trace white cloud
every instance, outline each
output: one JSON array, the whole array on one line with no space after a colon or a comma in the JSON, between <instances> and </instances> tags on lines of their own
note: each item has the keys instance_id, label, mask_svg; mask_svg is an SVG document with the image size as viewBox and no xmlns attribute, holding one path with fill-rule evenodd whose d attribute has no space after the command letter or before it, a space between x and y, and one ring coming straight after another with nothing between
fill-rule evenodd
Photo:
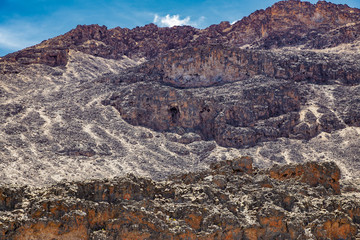
<instances>
[{"instance_id":1,"label":"white cloud","mask_svg":"<svg viewBox=\"0 0 360 240\"><path fill-rule=\"evenodd\" d=\"M198 25L197 22L192 22L189 16L183 19L181 19L179 15L172 15L172 16L168 14L166 16L162 17L157 14L155 14L153 22L161 27L170 27L177 26L190 25L195 27ZM205 17L201 17L199 20L199 21L203 21Z\"/></svg>"}]
</instances>

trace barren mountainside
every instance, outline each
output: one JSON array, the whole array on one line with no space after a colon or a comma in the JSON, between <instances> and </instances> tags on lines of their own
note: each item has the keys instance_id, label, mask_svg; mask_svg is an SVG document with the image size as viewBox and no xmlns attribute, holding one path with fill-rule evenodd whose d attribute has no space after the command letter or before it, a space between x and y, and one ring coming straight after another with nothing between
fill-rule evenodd
<instances>
[{"instance_id":1,"label":"barren mountainside","mask_svg":"<svg viewBox=\"0 0 360 240\"><path fill-rule=\"evenodd\" d=\"M111 30L99 25L79 26L65 34L3 57L0 64L0 239L357 239L360 225L360 158L360 10L323 1L316 4L294 0L279 2L264 10L259 10L233 24L225 22L201 30L186 25L163 29L153 24L131 29L117 27Z\"/></svg>"}]
</instances>

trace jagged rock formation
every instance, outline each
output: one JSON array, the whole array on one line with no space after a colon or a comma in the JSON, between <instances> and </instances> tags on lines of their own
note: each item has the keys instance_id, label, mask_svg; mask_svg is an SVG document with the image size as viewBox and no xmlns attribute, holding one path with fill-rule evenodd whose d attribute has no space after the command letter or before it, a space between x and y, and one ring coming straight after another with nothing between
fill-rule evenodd
<instances>
[{"instance_id":1,"label":"jagged rock formation","mask_svg":"<svg viewBox=\"0 0 360 240\"><path fill-rule=\"evenodd\" d=\"M110 104L118 109L123 119L135 125L147 126L159 131L172 131L177 133L193 131L198 134L205 140L211 140L215 139L218 144L225 146L240 147L246 145L253 145L260 140L265 140L287 135L290 128L294 127L299 117L295 111L300 107L300 98L296 89L285 82L279 82L264 78L260 78L244 83L233 84L230 90L228 85L211 89L202 89L182 90L152 83L135 85L131 93L125 91L113 94L110 99ZM258 122L265 119L271 119L261 125L253 126ZM278 123L278 128L271 127ZM210 95L216 89L217 93ZM280 116L280 120L275 118Z\"/></svg>"},{"instance_id":2,"label":"jagged rock formation","mask_svg":"<svg viewBox=\"0 0 360 240\"><path fill-rule=\"evenodd\" d=\"M186 49L180 52L174 52L117 76L103 80L117 84L124 83L133 83L131 92L123 90L119 93L114 93L106 103L116 107L125 120L135 125L147 126L159 131L196 132L206 140L214 140L222 146L233 147L251 146L260 141L265 141L282 137L290 137L304 139L308 139L323 131L328 132L346 127L343 123L346 119L339 119L334 113L327 111L318 122L311 110L301 121L299 112L301 104L311 101L312 96L301 98L299 89L303 88L304 82L333 85L337 84L346 85L357 85L360 78L360 64L353 58L307 52L281 52L253 51L224 48L220 46L211 47ZM272 78L289 80L283 82ZM267 78L254 77L260 75L269 77ZM211 88L198 88L215 86Z\"/></svg>"},{"instance_id":3,"label":"jagged rock formation","mask_svg":"<svg viewBox=\"0 0 360 240\"><path fill-rule=\"evenodd\" d=\"M117 27L109 30L104 26L93 25L89 26L80 26L66 34L43 42L35 46L16 53L10 54L1 60L26 64L40 63L52 66L63 66L67 64L69 49L75 50L97 56L114 59L121 59L123 55L134 58L146 57L151 58L167 52L172 49L178 49L192 46L193 47L211 44L222 44L239 47L248 44L253 48L260 49L278 48L286 46L303 45L307 48L314 48L319 49L336 46L343 43L350 43L360 39L359 30L360 10L343 5L337 5L323 1L320 1L315 5L297 0L278 2L265 10L259 10L232 25L228 22L223 22L218 25L213 25L203 30L196 29L188 26L168 28L160 28L153 24L131 29Z\"/></svg>"},{"instance_id":4,"label":"jagged rock formation","mask_svg":"<svg viewBox=\"0 0 360 240\"><path fill-rule=\"evenodd\" d=\"M78 27L65 34L0 59L0 181L5 184L19 183L18 187L2 187L0 193L0 239L157 239L161 238L218 239L268 239L354 239L359 229L359 189L350 182L359 182L360 162L360 57L360 9L319 1L316 5L295 0L280 2L265 10L259 10L232 25L226 22L201 30L190 27L159 28L153 24L132 29L108 28L95 25ZM227 161L241 155L254 156L254 162L249 158ZM176 172L184 175L167 179ZM213 209L203 207L208 203Z\"/></svg>"},{"instance_id":5,"label":"jagged rock formation","mask_svg":"<svg viewBox=\"0 0 360 240\"><path fill-rule=\"evenodd\" d=\"M356 196L333 195L340 194L339 181L339 169L334 163L326 163L320 164L312 162L305 165L275 167L267 170L253 169L251 157L244 157L221 162L212 165L211 170L175 176L166 181L158 182L132 175L111 180L76 182L65 182L43 189L32 189L24 187L1 187L0 196L1 218L0 239L127 239L291 239L352 239L358 232L360 216L360 201Z\"/></svg>"}]
</instances>

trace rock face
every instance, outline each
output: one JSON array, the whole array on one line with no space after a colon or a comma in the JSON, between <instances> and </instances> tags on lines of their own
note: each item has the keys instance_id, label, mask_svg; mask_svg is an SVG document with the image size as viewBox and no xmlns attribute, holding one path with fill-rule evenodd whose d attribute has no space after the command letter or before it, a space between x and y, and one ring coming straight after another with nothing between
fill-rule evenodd
<instances>
[{"instance_id":1,"label":"rock face","mask_svg":"<svg viewBox=\"0 0 360 240\"><path fill-rule=\"evenodd\" d=\"M222 146L232 147L251 146L258 142L281 137L290 137L304 139L308 139L323 131L330 132L344 127L345 118L340 119L333 113L328 111L321 116L319 120L309 112L304 119L300 119L299 111L303 103L310 100L311 96L307 99L301 98L298 89L303 82L319 84L333 84L340 81L342 85L357 85L360 78L360 65L356 59L351 58L304 51L295 52L278 52L231 49L220 46L212 46L201 48L193 48L171 53L165 56L130 70L121 75L112 77L107 80L115 84L124 83L133 83L131 92L123 91L114 94L104 103L114 106L120 113L125 120L135 125L140 125L152 128L158 131L195 132L207 140L214 140ZM283 83L272 78L288 80ZM268 78L254 77L260 75ZM352 115L350 119L358 119ZM240 87L239 81L244 82Z\"/></svg>"},{"instance_id":2,"label":"rock face","mask_svg":"<svg viewBox=\"0 0 360 240\"><path fill-rule=\"evenodd\" d=\"M312 186L316 186L320 184L327 188L332 188L336 194L340 194L340 187L339 183L340 175L340 171L336 165L332 164L326 164L322 166L311 162L303 165L299 165L291 167L287 166L283 166L281 167L277 166L270 169L270 177L281 180L289 179L294 178L299 178L303 182L309 183Z\"/></svg>"},{"instance_id":3,"label":"rock face","mask_svg":"<svg viewBox=\"0 0 360 240\"><path fill-rule=\"evenodd\" d=\"M279 2L264 10L257 11L232 25L228 22L223 22L218 25L213 25L203 30L196 29L188 26L168 28L160 28L153 24L131 29L117 27L113 29L108 29L104 26L92 25L80 25L75 29L61 36L43 42L33 47L8 55L0 61L5 62L16 62L24 64L40 63L52 66L63 66L67 63L69 49L76 50L93 55L107 58L120 59L124 55L135 58L145 57L150 59L174 49L189 47L195 47L210 44L221 44L233 46L241 46L248 45L256 49L262 49L277 48L286 46L303 45L307 48L314 48L319 49L337 46L343 43L350 43L359 39L359 32L360 10L343 5L337 5L323 1L319 2L315 5L297 0Z\"/></svg>"},{"instance_id":4,"label":"rock face","mask_svg":"<svg viewBox=\"0 0 360 240\"><path fill-rule=\"evenodd\" d=\"M1 102L0 125L1 131L0 154L2 159L3 179L11 182L18 173L22 182L39 182L44 176L47 184L62 179L70 171L68 178L72 179L95 172L101 176L106 172L103 167L109 166L112 177L141 168L140 173L160 180L174 171L207 166L210 162L231 157L238 151L257 155L257 166L270 166L272 162L301 162L314 159L317 155L339 163L345 154L345 164L338 164L346 176L354 176L360 167L358 163L359 107L359 40L356 34L359 22L359 10L343 5L320 2L314 5L304 2L291 0L277 3L268 9L258 11L232 25L226 22L201 30L190 27L159 28L153 24L133 29L108 28L95 25L78 27L65 34L4 57L0 61L2 71L0 93ZM72 158L79 159L79 173L70 167ZM331 150L325 148L324 137L334 146L342 146ZM59 169L58 177L48 176L48 169ZM25 166L29 161L34 163L29 171L17 166ZM291 143L291 149L276 153L271 149L283 149ZM171 170L174 162L179 163L177 170ZM60 169L59 161L64 163L66 170ZM226 153L228 147L233 147L231 154ZM41 159L49 159L46 167ZM319 146L308 141L321 142Z\"/></svg>"},{"instance_id":5,"label":"rock face","mask_svg":"<svg viewBox=\"0 0 360 240\"><path fill-rule=\"evenodd\" d=\"M260 171L252 166L253 160L249 157L243 157L221 162L211 165L211 170L172 177L166 181L158 182L132 175L111 180L76 182L65 182L43 189L1 187L1 198L14 204L8 205L1 202L0 218L3 223L0 228L0 239L164 239L272 239L353 239L358 232L360 213L360 205L359 198L333 194L340 194L339 183L339 168L333 163L318 164L314 162L296 166L296 176L284 177L285 172L293 172L294 166L275 167L267 171ZM315 184L309 172L301 173L303 169L307 170L312 169L319 181Z\"/></svg>"},{"instance_id":6,"label":"rock face","mask_svg":"<svg viewBox=\"0 0 360 240\"><path fill-rule=\"evenodd\" d=\"M273 78L290 80L295 81L306 81L320 83L326 83L333 80L337 80L341 79L345 84L358 84L360 77L359 61L357 59L339 58L338 54L324 54L307 51L295 51L290 52L284 51L271 51L245 50L237 48L228 48L221 45L211 45L206 47L188 48L181 50L183 51L172 52L158 59L149 62L141 69L136 69L136 73L143 72L148 76L157 72L160 77L161 81L172 86L184 88L204 87L231 82L244 80L258 75L262 75Z\"/></svg>"},{"instance_id":7,"label":"rock face","mask_svg":"<svg viewBox=\"0 0 360 240\"><path fill-rule=\"evenodd\" d=\"M245 84L246 88L243 83L234 85L230 91L227 85L213 88L222 93L207 96L205 92L212 92L213 89L195 89L191 90L178 89L151 83L138 84L131 93L127 92L115 93L111 96L109 103L119 111L123 119L135 125L147 126L158 131L172 131L180 134L184 132L194 132L198 134L205 140L214 140L222 146L240 147L246 145L253 145L257 142L289 135L289 131L298 121L300 115L296 113L300 105L300 97L296 89L283 82L278 82L263 78L259 78ZM266 85L261 83L266 80Z\"/></svg>"}]
</instances>

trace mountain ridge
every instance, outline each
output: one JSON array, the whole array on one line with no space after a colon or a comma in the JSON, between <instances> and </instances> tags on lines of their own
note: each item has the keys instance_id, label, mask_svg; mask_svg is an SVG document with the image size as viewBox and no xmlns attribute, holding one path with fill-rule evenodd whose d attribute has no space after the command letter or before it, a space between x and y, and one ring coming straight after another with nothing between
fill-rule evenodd
<instances>
[{"instance_id":1,"label":"mountain ridge","mask_svg":"<svg viewBox=\"0 0 360 240\"><path fill-rule=\"evenodd\" d=\"M351 8L346 5L337 5L323 1L313 4L296 0L280 1L264 10L259 10L231 25L229 22L223 22L217 25L212 25L202 30L187 26L177 26L170 28L159 28L154 23L131 29L117 27L109 30L105 26L93 25L79 25L74 29L65 34L45 41L32 47L4 56L0 61L20 62L25 64L44 63L53 66L64 66L67 61L68 48L107 58L118 59L124 55L137 58L145 57L149 59L173 49L179 49L190 46L194 47L209 44L222 44L239 47L248 44L257 49L265 49L304 44L309 48L323 48L330 38L330 46L336 46L341 43L350 42L360 38L357 33L360 27L360 9ZM341 35L345 38L340 41L332 40L331 35L318 42L319 34L324 34L341 26L346 33ZM316 34L312 37L312 30L317 30ZM348 27L348 23L356 24ZM287 36L281 40L279 36ZM287 42L282 42L285 38Z\"/></svg>"}]
</instances>

